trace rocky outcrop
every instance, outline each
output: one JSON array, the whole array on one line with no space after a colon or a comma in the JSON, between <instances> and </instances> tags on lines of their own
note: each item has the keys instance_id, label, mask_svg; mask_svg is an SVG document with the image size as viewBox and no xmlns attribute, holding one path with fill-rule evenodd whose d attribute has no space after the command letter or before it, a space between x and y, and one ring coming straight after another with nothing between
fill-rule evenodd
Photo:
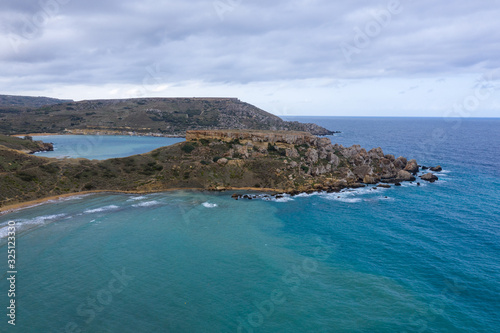
<instances>
[{"instance_id":1,"label":"rocky outcrop","mask_svg":"<svg viewBox=\"0 0 500 333\"><path fill-rule=\"evenodd\" d=\"M395 167L400 169L404 169L407 165L407 159L401 156L402 157L398 157L394 162Z\"/></svg>"},{"instance_id":2,"label":"rocky outcrop","mask_svg":"<svg viewBox=\"0 0 500 333\"><path fill-rule=\"evenodd\" d=\"M397 174L397 176L396 177L398 181L414 181L416 178L410 174L410 172L404 170L400 170Z\"/></svg>"},{"instance_id":3,"label":"rocky outcrop","mask_svg":"<svg viewBox=\"0 0 500 333\"><path fill-rule=\"evenodd\" d=\"M405 158L383 153L382 149L376 148L368 151L356 145L349 147L331 143L327 138L320 138L304 132L286 132L220 130L216 131L188 131L188 141L157 149L149 153L122 158L100 161L78 160L51 160L29 155L0 145L0 158L5 162L0 164L0 206L8 202L30 200L58 194L92 190L107 191L142 191L146 192L185 188L221 191L239 188L256 189L286 193L309 193L317 191L336 192L348 187L353 188L384 182L398 186L401 182L414 180L413 172L419 171L415 159L405 163ZM423 175L421 179L432 182L438 179L432 174ZM17 139L22 147L32 141ZM26 191L37 184L37 191ZM10 170L10 166L15 164L17 169Z\"/></svg>"},{"instance_id":4,"label":"rocky outcrop","mask_svg":"<svg viewBox=\"0 0 500 333\"><path fill-rule=\"evenodd\" d=\"M431 182L431 183L436 181L437 179L438 181L438 177L436 176L432 173L429 173L425 174L419 177L423 180Z\"/></svg>"},{"instance_id":5,"label":"rocky outcrop","mask_svg":"<svg viewBox=\"0 0 500 333\"><path fill-rule=\"evenodd\" d=\"M188 141L205 139L206 140L210 140L215 139L227 142L237 140L245 142L245 141L256 142L262 142L274 144L277 143L283 143L295 145L302 145L304 144L316 146L321 142L323 145L325 141L322 139L331 140L324 138L319 138L307 132L285 131L267 131L245 130L194 130L186 132L186 140Z\"/></svg>"},{"instance_id":6,"label":"rocky outcrop","mask_svg":"<svg viewBox=\"0 0 500 333\"><path fill-rule=\"evenodd\" d=\"M415 159L411 159L413 160L408 161L407 165L405 166L404 170L409 172L414 175L419 171L419 167Z\"/></svg>"},{"instance_id":7,"label":"rocky outcrop","mask_svg":"<svg viewBox=\"0 0 500 333\"><path fill-rule=\"evenodd\" d=\"M217 160L217 164L224 166L225 165L228 163L228 159L224 158L221 158Z\"/></svg>"},{"instance_id":8,"label":"rocky outcrop","mask_svg":"<svg viewBox=\"0 0 500 333\"><path fill-rule=\"evenodd\" d=\"M429 169L434 172L438 172L442 171L442 167L439 165L435 167L430 167Z\"/></svg>"}]
</instances>

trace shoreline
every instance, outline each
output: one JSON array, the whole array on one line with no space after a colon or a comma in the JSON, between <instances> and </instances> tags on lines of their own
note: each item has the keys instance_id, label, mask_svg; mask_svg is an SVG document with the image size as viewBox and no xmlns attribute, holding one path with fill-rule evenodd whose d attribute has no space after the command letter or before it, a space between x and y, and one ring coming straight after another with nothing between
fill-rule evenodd
<instances>
[{"instance_id":1,"label":"shoreline","mask_svg":"<svg viewBox=\"0 0 500 333\"><path fill-rule=\"evenodd\" d=\"M56 136L75 135L88 136L86 135L109 136L130 136L149 137L153 137L176 138L185 138L185 135L169 135L171 134L161 135L156 133L148 134L144 133L140 133L130 134L126 132L122 133L114 133L97 131L94 133L26 133L22 133L10 134L10 136L17 137L32 136L30 137L47 136Z\"/></svg>"},{"instance_id":2,"label":"shoreline","mask_svg":"<svg viewBox=\"0 0 500 333\"><path fill-rule=\"evenodd\" d=\"M179 191L193 191L202 192L204 191L213 192L237 191L241 190L261 192L268 192L283 193L287 191L282 190L267 188L243 187L235 188L229 187L221 190L211 189L189 188L176 188L153 191L133 191L111 190L100 190L76 192L52 196L18 203L7 205L0 208L0 217L22 210L45 204L53 200L58 200L75 196L104 193L115 194L148 194L168 192Z\"/></svg>"}]
</instances>

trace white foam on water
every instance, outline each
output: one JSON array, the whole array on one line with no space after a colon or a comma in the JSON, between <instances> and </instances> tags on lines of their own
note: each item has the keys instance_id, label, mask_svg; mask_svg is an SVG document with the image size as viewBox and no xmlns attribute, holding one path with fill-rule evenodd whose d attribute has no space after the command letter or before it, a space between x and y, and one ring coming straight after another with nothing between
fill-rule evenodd
<instances>
[{"instance_id":1,"label":"white foam on water","mask_svg":"<svg viewBox=\"0 0 500 333\"><path fill-rule=\"evenodd\" d=\"M126 201L136 201L146 199L146 196L135 196L137 197L132 197Z\"/></svg>"},{"instance_id":2,"label":"white foam on water","mask_svg":"<svg viewBox=\"0 0 500 333\"><path fill-rule=\"evenodd\" d=\"M328 200L338 201L348 203L358 203L363 201L363 199L358 197L359 196L376 193L376 191L380 191L382 189L372 190L372 187L362 187L364 188L350 189L344 189L339 192L335 193L327 193L325 192L321 193L322 197Z\"/></svg>"},{"instance_id":3,"label":"white foam on water","mask_svg":"<svg viewBox=\"0 0 500 333\"><path fill-rule=\"evenodd\" d=\"M67 216L67 214L56 214L54 215L39 216L32 219L25 219L15 220L15 226L16 234L32 227L45 224L48 220L48 222L55 220L60 219ZM0 226L0 239L8 237L9 227L8 222Z\"/></svg>"},{"instance_id":4,"label":"white foam on water","mask_svg":"<svg viewBox=\"0 0 500 333\"><path fill-rule=\"evenodd\" d=\"M312 193L300 193L294 196L295 197L307 197L316 196L321 194L325 192L314 192Z\"/></svg>"},{"instance_id":5,"label":"white foam on water","mask_svg":"<svg viewBox=\"0 0 500 333\"><path fill-rule=\"evenodd\" d=\"M119 207L115 205L108 205L110 206L106 206L94 209L86 210L83 212L86 214L102 212L107 211L118 209Z\"/></svg>"},{"instance_id":6,"label":"white foam on water","mask_svg":"<svg viewBox=\"0 0 500 333\"><path fill-rule=\"evenodd\" d=\"M287 194L283 194L282 197L278 198L274 197L274 196L266 198L265 198L266 200L275 202L284 203L292 201L294 201L294 200L291 196Z\"/></svg>"},{"instance_id":7,"label":"white foam on water","mask_svg":"<svg viewBox=\"0 0 500 333\"><path fill-rule=\"evenodd\" d=\"M154 201L149 201L143 202L136 204L132 205L132 207L148 207L158 205L161 203L159 201L153 200Z\"/></svg>"},{"instance_id":8,"label":"white foam on water","mask_svg":"<svg viewBox=\"0 0 500 333\"><path fill-rule=\"evenodd\" d=\"M203 206L207 208L214 208L218 206L218 205L214 203L205 202L201 204L203 205Z\"/></svg>"},{"instance_id":9,"label":"white foam on water","mask_svg":"<svg viewBox=\"0 0 500 333\"><path fill-rule=\"evenodd\" d=\"M281 198L275 198L273 201L277 202L282 203L293 201L294 201L294 199L290 197L283 197Z\"/></svg>"},{"instance_id":10,"label":"white foam on water","mask_svg":"<svg viewBox=\"0 0 500 333\"><path fill-rule=\"evenodd\" d=\"M416 181L415 181L411 183L409 182L403 182L401 183L401 187L409 187L418 186Z\"/></svg>"}]
</instances>

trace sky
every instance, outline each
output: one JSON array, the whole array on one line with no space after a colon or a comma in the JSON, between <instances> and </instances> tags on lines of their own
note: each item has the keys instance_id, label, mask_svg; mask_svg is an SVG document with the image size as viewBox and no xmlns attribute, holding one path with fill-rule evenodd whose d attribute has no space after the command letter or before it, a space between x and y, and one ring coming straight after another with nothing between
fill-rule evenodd
<instances>
[{"instance_id":1,"label":"sky","mask_svg":"<svg viewBox=\"0 0 500 333\"><path fill-rule=\"evenodd\" d=\"M423 116L446 117L500 117L500 6L498 1L364 0L353 1L313 0L183 0L154 1L150 0L56 0L22 1L0 0L0 94L42 96L79 100L144 97L235 97L280 116Z\"/></svg>"}]
</instances>

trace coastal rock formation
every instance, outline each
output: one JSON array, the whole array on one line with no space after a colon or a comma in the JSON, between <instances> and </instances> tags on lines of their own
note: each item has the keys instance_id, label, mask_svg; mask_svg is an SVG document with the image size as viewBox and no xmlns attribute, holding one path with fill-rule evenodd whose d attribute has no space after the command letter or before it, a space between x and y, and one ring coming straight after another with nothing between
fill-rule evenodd
<instances>
[{"instance_id":1,"label":"coastal rock formation","mask_svg":"<svg viewBox=\"0 0 500 333\"><path fill-rule=\"evenodd\" d=\"M431 182L435 182L439 178L432 173L429 173L425 174L419 177L423 180Z\"/></svg>"},{"instance_id":2,"label":"coastal rock formation","mask_svg":"<svg viewBox=\"0 0 500 333\"><path fill-rule=\"evenodd\" d=\"M430 167L429 169L434 172L438 172L442 171L442 167L439 165L435 167Z\"/></svg>"},{"instance_id":3,"label":"coastal rock formation","mask_svg":"<svg viewBox=\"0 0 500 333\"><path fill-rule=\"evenodd\" d=\"M400 181L414 181L415 179L410 172L409 172L405 170L400 170L397 174L396 178Z\"/></svg>"},{"instance_id":4,"label":"coastal rock formation","mask_svg":"<svg viewBox=\"0 0 500 333\"><path fill-rule=\"evenodd\" d=\"M186 132L186 140L190 141L203 139L208 140L220 140L226 142L234 141L237 140L243 143L250 142L263 142L272 144L281 143L296 145L306 144L316 146L321 139L329 140L325 138L319 138L307 132L289 131L274 131L242 130L193 130Z\"/></svg>"},{"instance_id":5,"label":"coastal rock formation","mask_svg":"<svg viewBox=\"0 0 500 333\"><path fill-rule=\"evenodd\" d=\"M419 167L415 159L409 160L404 170L409 172L413 174L414 175L419 172Z\"/></svg>"},{"instance_id":6,"label":"coastal rock formation","mask_svg":"<svg viewBox=\"0 0 500 333\"><path fill-rule=\"evenodd\" d=\"M90 191L117 191L150 192L184 188L219 191L235 189L257 189L294 194L318 191L336 192L348 187L355 188L380 182L396 184L416 179L410 174L419 168L414 159L404 164L405 158L383 153L381 148L367 150L357 145L349 147L331 143L328 138L320 138L304 132L283 132L228 130L200 131L187 131L187 141L157 149L149 153L122 158L103 160L70 159L60 160L39 157L23 153L0 145L0 206L63 194ZM438 179L433 174L421 176L423 180L431 181ZM28 144L29 140L16 139L16 144ZM37 191L29 190L36 187Z\"/></svg>"}]
</instances>

